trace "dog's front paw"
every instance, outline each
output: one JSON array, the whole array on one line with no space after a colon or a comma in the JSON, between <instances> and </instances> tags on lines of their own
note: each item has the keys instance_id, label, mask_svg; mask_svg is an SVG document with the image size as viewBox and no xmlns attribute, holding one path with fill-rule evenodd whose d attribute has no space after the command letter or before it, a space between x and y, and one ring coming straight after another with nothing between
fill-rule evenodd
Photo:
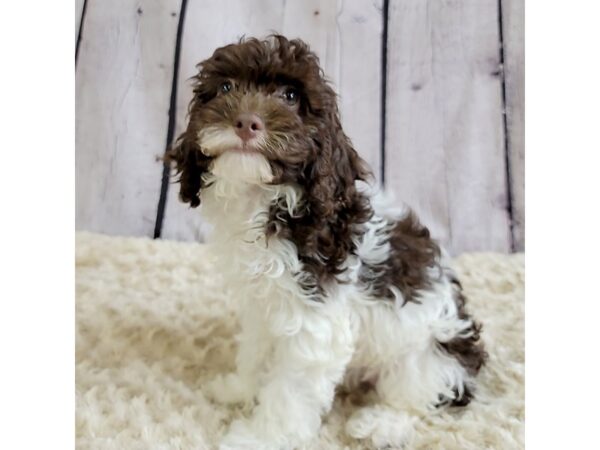
<instances>
[{"instance_id":1,"label":"dog's front paw","mask_svg":"<svg viewBox=\"0 0 600 450\"><path fill-rule=\"evenodd\" d=\"M405 448L411 441L413 436L414 424L416 418L405 413L396 411L382 406L374 406L372 407L364 407L356 411L347 422L345 428L348 435L357 439L370 439L376 448Z\"/></svg>"},{"instance_id":2,"label":"dog's front paw","mask_svg":"<svg viewBox=\"0 0 600 450\"><path fill-rule=\"evenodd\" d=\"M243 403L252 403L254 396L254 391L252 388L253 383L243 380L238 374L232 373L224 375L219 375L202 387L208 397L220 403L226 404Z\"/></svg>"}]
</instances>

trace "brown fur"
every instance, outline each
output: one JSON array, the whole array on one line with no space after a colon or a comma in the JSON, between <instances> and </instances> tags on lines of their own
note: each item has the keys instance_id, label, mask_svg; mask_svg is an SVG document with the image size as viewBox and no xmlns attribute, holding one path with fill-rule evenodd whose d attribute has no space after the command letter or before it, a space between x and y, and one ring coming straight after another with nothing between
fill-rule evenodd
<instances>
[{"instance_id":1,"label":"brown fur","mask_svg":"<svg viewBox=\"0 0 600 450\"><path fill-rule=\"evenodd\" d=\"M212 57L199 64L200 72L195 78L194 97L190 103L188 126L166 158L175 163L179 174L181 200L195 207L199 205L204 173L209 169L213 157L204 154L198 144L198 131L208 126L230 127L240 112L251 112L259 115L265 123L267 144L259 150L269 162L274 176L273 184L290 183L302 188L304 203L291 215L283 202L271 205L265 232L268 237L276 236L293 241L308 277L303 277L309 288L317 290L340 274L342 263L356 250L353 240L360 225L368 221L373 213L367 198L356 190L355 181L368 179L371 173L342 130L335 93L325 79L316 56L305 43L276 35L262 41L252 38L217 49ZM422 224L411 214L393 224L389 239L392 250L387 261L375 266L365 265L360 277L363 284L370 286L378 298L393 299L390 287L398 287L406 301L418 301L415 293L430 286L432 271L443 269L439 266L440 249ZM471 336L439 344L442 349L459 360L469 373L475 374L484 362L485 354L479 342L480 325L474 324ZM290 107L285 105L273 95L285 86L294 88L299 96L299 102ZM464 308L465 299L457 283L456 300L462 318L468 318ZM453 401L457 405L468 403L472 395L466 385L463 397ZM222 95L218 91L226 81L232 82L232 90Z\"/></svg>"},{"instance_id":2,"label":"brown fur","mask_svg":"<svg viewBox=\"0 0 600 450\"><path fill-rule=\"evenodd\" d=\"M167 153L167 161L176 163L180 176L178 180L180 184L180 197L181 201L188 203L193 207L199 206L200 202L199 194L202 186L202 174L207 171L212 158L206 156L201 152L199 147L195 144L194 139L189 137L191 131L187 131L178 138L178 144Z\"/></svg>"},{"instance_id":3,"label":"brown fur","mask_svg":"<svg viewBox=\"0 0 600 450\"><path fill-rule=\"evenodd\" d=\"M389 242L392 249L390 256L383 264L375 266L365 264L361 279L364 283L368 283L373 289L374 294L378 297L392 299L393 295L389 288L394 285L403 295L405 302L416 301L415 294L418 290L422 290L430 287L431 277L427 274L434 269L441 270L438 262L441 250L431 237L428 229L420 224L416 216L411 212L404 218L397 221L389 234Z\"/></svg>"},{"instance_id":4,"label":"brown fur","mask_svg":"<svg viewBox=\"0 0 600 450\"><path fill-rule=\"evenodd\" d=\"M181 185L180 198L194 207L199 205L200 176L208 169L211 158L202 154L195 137L202 126L231 123L242 107L253 107L265 119L270 147L263 152L271 164L275 178L274 183L291 182L300 185L304 189L306 202L303 209L292 217L278 205L273 205L267 230L269 234L278 233L296 244L305 269L313 275L315 286L332 279L339 271L339 267L354 248L351 237L353 224L367 221L372 214L367 199L356 191L355 180L366 180L370 175L368 168L353 147L341 127L335 93L325 79L315 54L301 40L288 40L281 35L265 40L250 39L217 49L212 57L200 64L201 71L195 78L194 98L189 107L190 118L187 130L179 139L175 148L169 152L168 158L176 163ZM298 88L300 102L296 109L283 108L274 101L265 100L259 94L272 93L283 84ZM218 90L223 80L236 79L237 89L226 96L218 96Z\"/></svg>"},{"instance_id":5,"label":"brown fur","mask_svg":"<svg viewBox=\"0 0 600 450\"><path fill-rule=\"evenodd\" d=\"M475 376L486 362L488 356L480 340L480 334L482 327L480 323L472 321L472 327L466 332L470 332L470 337L458 337L448 342L438 342L439 346L450 355L457 359L470 375ZM458 318L465 320L472 320L469 314L466 311L466 300L460 283L454 274L450 273L449 275L454 288L454 296L458 311ZM469 386L465 385L462 397L457 396L451 403L452 406L465 406L472 400L473 394Z\"/></svg>"},{"instance_id":6,"label":"brown fur","mask_svg":"<svg viewBox=\"0 0 600 450\"><path fill-rule=\"evenodd\" d=\"M448 342L440 344L447 352L457 358L470 375L476 375L483 365L488 355L479 341L482 325L474 321L470 330L471 334L468 338L456 338ZM455 302L458 308L458 318L465 320L472 320L470 316L466 311L466 299L459 281L454 276L452 280L454 287Z\"/></svg>"}]
</instances>

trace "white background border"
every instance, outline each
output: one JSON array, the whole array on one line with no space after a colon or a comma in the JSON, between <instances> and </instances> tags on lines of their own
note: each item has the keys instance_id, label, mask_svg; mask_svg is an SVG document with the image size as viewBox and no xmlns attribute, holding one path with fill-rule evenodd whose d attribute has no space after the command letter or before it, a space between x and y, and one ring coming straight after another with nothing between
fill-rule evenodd
<instances>
[{"instance_id":1,"label":"white background border","mask_svg":"<svg viewBox=\"0 0 600 450\"><path fill-rule=\"evenodd\" d=\"M526 296L526 439L528 449L581 449L598 448L600 385L600 264L598 260L600 249L600 139L600 3L578 0L568 2L526 0Z\"/></svg>"},{"instance_id":2,"label":"white background border","mask_svg":"<svg viewBox=\"0 0 600 450\"><path fill-rule=\"evenodd\" d=\"M74 449L74 408L75 404L74 365L74 34L74 2L15 1L3 3L0 15L0 53L4 62L0 75L0 116L2 143L0 186L0 413L0 449Z\"/></svg>"},{"instance_id":3,"label":"white background border","mask_svg":"<svg viewBox=\"0 0 600 450\"><path fill-rule=\"evenodd\" d=\"M600 364L600 262L600 94L600 3L572 0L568 2L527 0L526 5L526 146L527 388L527 448L532 449L581 449L597 447ZM0 47L4 62L0 86L2 137L2 174L0 178L0 259L1 265L0 326L0 412L2 416L0 448L74 448L74 56L73 27L74 5L70 2L27 2L4 3L0 21Z\"/></svg>"}]
</instances>

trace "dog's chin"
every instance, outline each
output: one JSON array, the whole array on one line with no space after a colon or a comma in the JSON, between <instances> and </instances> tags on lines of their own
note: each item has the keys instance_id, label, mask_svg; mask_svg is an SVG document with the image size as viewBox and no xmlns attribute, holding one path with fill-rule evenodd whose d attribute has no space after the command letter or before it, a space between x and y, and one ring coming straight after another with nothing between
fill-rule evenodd
<instances>
[{"instance_id":1,"label":"dog's chin","mask_svg":"<svg viewBox=\"0 0 600 450\"><path fill-rule=\"evenodd\" d=\"M257 151L234 148L223 152L213 160L212 165L210 170L215 177L232 182L242 182L252 184L263 184L270 183L273 179L273 175L271 166L266 158Z\"/></svg>"},{"instance_id":2,"label":"dog's chin","mask_svg":"<svg viewBox=\"0 0 600 450\"><path fill-rule=\"evenodd\" d=\"M259 143L244 144L231 128L207 127L200 131L198 137L200 146L206 155L214 158L210 170L215 177L231 182L241 182L253 184L262 184L269 183L274 179L271 167L267 159L255 147Z\"/></svg>"}]
</instances>

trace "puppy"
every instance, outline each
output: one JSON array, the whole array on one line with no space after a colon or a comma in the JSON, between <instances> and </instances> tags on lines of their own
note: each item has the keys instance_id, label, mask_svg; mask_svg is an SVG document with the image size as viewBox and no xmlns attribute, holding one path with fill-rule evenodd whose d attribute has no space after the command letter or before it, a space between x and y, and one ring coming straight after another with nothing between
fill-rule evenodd
<instances>
[{"instance_id":1,"label":"puppy","mask_svg":"<svg viewBox=\"0 0 600 450\"><path fill-rule=\"evenodd\" d=\"M189 110L189 124L167 157L175 163L179 176L181 200L195 207L201 204L204 218L213 225L212 241L220 254L219 270L240 305L241 331L235 371L215 379L207 388L216 401L251 405L250 417L233 422L221 443L221 449L292 449L317 436L322 416L331 408L336 388L355 389L370 383L375 400L355 410L344 427L350 436L371 441L375 447L401 446L410 441L414 421L442 405L467 405L472 397L474 378L485 360L485 353L479 341L480 326L467 314L461 288L427 230L408 209L383 207L364 182L370 179L370 172L341 127L335 94L320 68L318 59L304 42L275 35L264 40L248 39L218 49L200 65Z\"/></svg>"}]
</instances>

